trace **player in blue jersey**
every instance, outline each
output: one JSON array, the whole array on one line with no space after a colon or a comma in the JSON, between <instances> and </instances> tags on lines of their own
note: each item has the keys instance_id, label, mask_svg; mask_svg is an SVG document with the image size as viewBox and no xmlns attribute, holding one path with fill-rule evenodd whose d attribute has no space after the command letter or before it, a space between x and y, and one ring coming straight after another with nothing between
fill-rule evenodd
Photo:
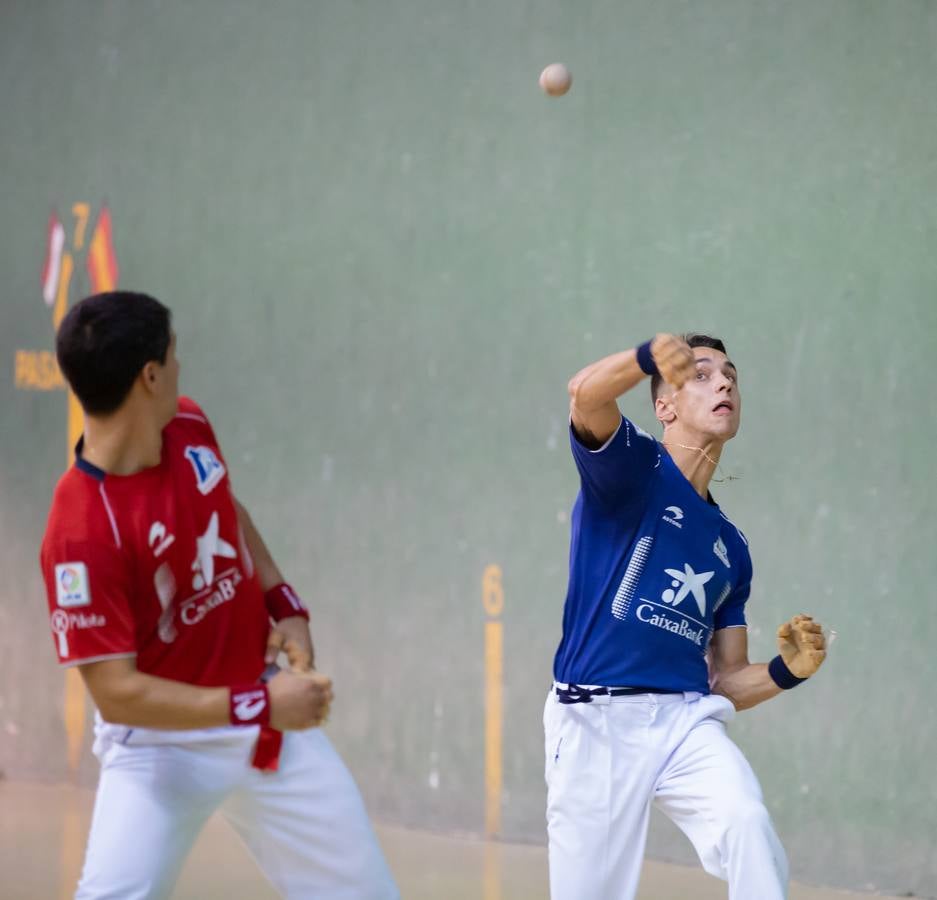
<instances>
[{"instance_id":1,"label":"player in blue jersey","mask_svg":"<svg viewBox=\"0 0 937 900\"><path fill-rule=\"evenodd\" d=\"M728 881L731 900L781 900L787 896L788 863L765 806L757 779L724 727L737 710L752 707L813 676L826 656L822 629L810 616L798 615L777 629L780 654L766 665L748 661L745 609L753 574L746 538L722 512L708 491L725 444L739 429L741 405L737 372L720 340L700 335L658 335L653 341L593 363L570 380L571 446L582 484L572 514L569 584L552 687L544 711L550 876L552 900L628 900L637 890L652 802L685 831L707 872ZM660 442L621 416L616 399L652 375L652 398L664 435Z\"/></svg>"}]
</instances>

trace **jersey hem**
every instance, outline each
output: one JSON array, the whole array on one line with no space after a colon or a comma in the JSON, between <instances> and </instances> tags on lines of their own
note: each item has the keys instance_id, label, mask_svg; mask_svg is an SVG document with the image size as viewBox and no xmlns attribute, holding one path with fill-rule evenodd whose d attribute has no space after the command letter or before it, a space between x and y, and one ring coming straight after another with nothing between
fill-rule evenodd
<instances>
[{"instance_id":1,"label":"jersey hem","mask_svg":"<svg viewBox=\"0 0 937 900\"><path fill-rule=\"evenodd\" d=\"M593 450L587 447L581 442L577 433L571 417L570 418L570 426L573 433L573 437L582 449L591 454L599 454L606 450L620 431L625 421L624 416L621 416L618 426L610 437L598 448Z\"/></svg>"},{"instance_id":2,"label":"jersey hem","mask_svg":"<svg viewBox=\"0 0 937 900\"><path fill-rule=\"evenodd\" d=\"M109 659L128 658L136 658L137 652L120 652L122 653L107 654L86 658L77 659L59 663L60 667L67 668L77 665L92 663Z\"/></svg>"}]
</instances>

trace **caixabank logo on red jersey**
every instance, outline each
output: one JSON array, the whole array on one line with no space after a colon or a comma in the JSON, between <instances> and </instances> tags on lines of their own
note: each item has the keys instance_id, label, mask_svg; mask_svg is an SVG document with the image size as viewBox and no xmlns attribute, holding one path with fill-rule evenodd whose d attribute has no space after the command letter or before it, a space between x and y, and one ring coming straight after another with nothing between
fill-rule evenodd
<instances>
[{"instance_id":1,"label":"caixabank logo on red jersey","mask_svg":"<svg viewBox=\"0 0 937 900\"><path fill-rule=\"evenodd\" d=\"M71 205L71 217L63 217L54 209L47 222L45 256L39 278L42 302L51 312L53 330L57 330L75 294L96 293L116 289L119 273L113 242L111 212L104 203L95 211L90 204L82 202ZM14 380L16 389L47 391L65 389L65 383L57 363L54 351L50 349L33 350L22 349L15 351Z\"/></svg>"},{"instance_id":2,"label":"caixabank logo on red jersey","mask_svg":"<svg viewBox=\"0 0 937 900\"><path fill-rule=\"evenodd\" d=\"M159 637L165 643L172 643L178 637L177 620L187 626L197 625L214 610L235 598L238 586L244 581L244 574L238 564L238 549L220 535L220 518L218 512L214 511L203 534L196 538L196 553L191 565L191 589L195 592L182 600L177 600L178 585L169 562L161 563L154 575L154 585L162 610L158 626ZM224 568L218 568L217 560L231 560L232 564Z\"/></svg>"}]
</instances>

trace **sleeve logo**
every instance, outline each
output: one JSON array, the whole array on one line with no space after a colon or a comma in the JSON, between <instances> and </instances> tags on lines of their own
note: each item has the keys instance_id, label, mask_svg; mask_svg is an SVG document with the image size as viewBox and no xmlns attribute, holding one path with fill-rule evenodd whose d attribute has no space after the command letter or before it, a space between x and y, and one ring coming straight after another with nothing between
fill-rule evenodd
<instances>
[{"instance_id":1,"label":"sleeve logo","mask_svg":"<svg viewBox=\"0 0 937 900\"><path fill-rule=\"evenodd\" d=\"M185 448L184 454L191 464L195 474L198 489L202 495L208 495L224 477L226 473L225 468L213 450L204 446L189 446Z\"/></svg>"},{"instance_id":2,"label":"sleeve logo","mask_svg":"<svg viewBox=\"0 0 937 900\"><path fill-rule=\"evenodd\" d=\"M90 605L91 601L87 568L84 562L71 562L55 565L55 574L57 605L62 608L71 608Z\"/></svg>"},{"instance_id":3,"label":"sleeve logo","mask_svg":"<svg viewBox=\"0 0 937 900\"><path fill-rule=\"evenodd\" d=\"M67 638L67 634L69 626L68 614L61 610L57 610L51 614L50 622L52 630L57 639L57 648L60 658L64 660L69 656L69 646Z\"/></svg>"},{"instance_id":4,"label":"sleeve logo","mask_svg":"<svg viewBox=\"0 0 937 900\"><path fill-rule=\"evenodd\" d=\"M105 627L107 623L105 616L92 613L88 614L82 613L67 613L58 608L51 614L50 621L51 630L57 639L57 646L60 657L64 660L69 656L68 632L73 629L85 630Z\"/></svg>"}]
</instances>

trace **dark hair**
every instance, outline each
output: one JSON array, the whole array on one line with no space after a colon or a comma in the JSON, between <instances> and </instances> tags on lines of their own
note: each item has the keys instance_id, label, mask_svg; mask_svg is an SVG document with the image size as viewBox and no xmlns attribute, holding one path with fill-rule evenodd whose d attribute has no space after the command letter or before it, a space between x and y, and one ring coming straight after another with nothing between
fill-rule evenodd
<instances>
[{"instance_id":1,"label":"dark hair","mask_svg":"<svg viewBox=\"0 0 937 900\"><path fill-rule=\"evenodd\" d=\"M85 412L100 415L111 413L121 406L146 363L154 360L164 365L171 337L171 311L157 300L145 294L125 291L114 291L89 296L73 306L61 322L56 339L56 352L59 366Z\"/></svg>"},{"instance_id":2,"label":"dark hair","mask_svg":"<svg viewBox=\"0 0 937 900\"><path fill-rule=\"evenodd\" d=\"M696 333L687 333L680 336L691 348L698 347L706 347L714 349L727 354L725 346L721 339L712 337L708 335ZM651 381L651 394L652 402L656 401L660 388L663 383L663 377L658 374L653 374Z\"/></svg>"}]
</instances>

